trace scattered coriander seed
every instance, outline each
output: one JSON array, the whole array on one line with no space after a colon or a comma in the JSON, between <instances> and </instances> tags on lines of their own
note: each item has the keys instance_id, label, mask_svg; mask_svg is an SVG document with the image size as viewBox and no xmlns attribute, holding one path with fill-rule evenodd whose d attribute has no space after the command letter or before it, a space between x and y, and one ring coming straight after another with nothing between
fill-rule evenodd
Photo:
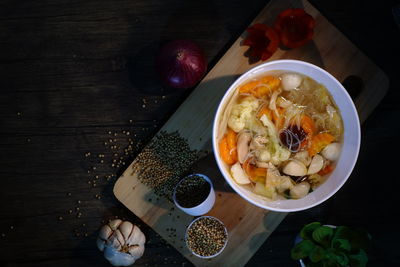
<instances>
[{"instance_id":1,"label":"scattered coriander seed","mask_svg":"<svg viewBox=\"0 0 400 267\"><path fill-rule=\"evenodd\" d=\"M80 204L81 204L81 200L78 200L77 203Z\"/></svg>"},{"instance_id":2,"label":"scattered coriander seed","mask_svg":"<svg viewBox=\"0 0 400 267\"><path fill-rule=\"evenodd\" d=\"M71 197L69 196L73 195L69 192L67 194L67 196Z\"/></svg>"},{"instance_id":3,"label":"scattered coriander seed","mask_svg":"<svg viewBox=\"0 0 400 267\"><path fill-rule=\"evenodd\" d=\"M129 123L132 123L133 121L134 120L129 120Z\"/></svg>"},{"instance_id":4,"label":"scattered coriander seed","mask_svg":"<svg viewBox=\"0 0 400 267\"><path fill-rule=\"evenodd\" d=\"M143 103L142 108L145 108L147 106L144 104Z\"/></svg>"},{"instance_id":5,"label":"scattered coriander seed","mask_svg":"<svg viewBox=\"0 0 400 267\"><path fill-rule=\"evenodd\" d=\"M108 131L108 134L111 135L113 133L110 131Z\"/></svg>"},{"instance_id":6,"label":"scattered coriander seed","mask_svg":"<svg viewBox=\"0 0 400 267\"><path fill-rule=\"evenodd\" d=\"M67 212L70 214L72 214L73 211L71 209Z\"/></svg>"},{"instance_id":7,"label":"scattered coriander seed","mask_svg":"<svg viewBox=\"0 0 400 267\"><path fill-rule=\"evenodd\" d=\"M10 229L13 230L14 228L13 224L12 226L11 224Z\"/></svg>"},{"instance_id":8,"label":"scattered coriander seed","mask_svg":"<svg viewBox=\"0 0 400 267\"><path fill-rule=\"evenodd\" d=\"M59 221L62 221L63 219L62 215L61 217L60 215L58 218Z\"/></svg>"},{"instance_id":9,"label":"scattered coriander seed","mask_svg":"<svg viewBox=\"0 0 400 267\"><path fill-rule=\"evenodd\" d=\"M21 112L17 112L17 116L21 116L22 113Z\"/></svg>"},{"instance_id":10,"label":"scattered coriander seed","mask_svg":"<svg viewBox=\"0 0 400 267\"><path fill-rule=\"evenodd\" d=\"M6 236L5 233L1 233L1 237L4 238Z\"/></svg>"},{"instance_id":11,"label":"scattered coriander seed","mask_svg":"<svg viewBox=\"0 0 400 267\"><path fill-rule=\"evenodd\" d=\"M167 199L172 200L172 193L175 186L183 175L188 172L189 169L197 159L198 155L197 151L191 150L186 140L181 137L178 132L168 133L163 131L154 138L137 157L135 163L132 167L133 171L139 174L139 180L144 184L154 189L155 193L160 196L165 196Z\"/></svg>"},{"instance_id":12,"label":"scattered coriander seed","mask_svg":"<svg viewBox=\"0 0 400 267\"><path fill-rule=\"evenodd\" d=\"M32 140L29 138L27 138L27 142L30 142Z\"/></svg>"}]
</instances>

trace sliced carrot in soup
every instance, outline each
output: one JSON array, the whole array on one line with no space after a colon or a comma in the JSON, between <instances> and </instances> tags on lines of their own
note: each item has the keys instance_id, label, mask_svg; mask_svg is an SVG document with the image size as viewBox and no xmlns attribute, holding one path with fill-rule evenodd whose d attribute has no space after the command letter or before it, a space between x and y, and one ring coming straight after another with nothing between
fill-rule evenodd
<instances>
[{"instance_id":1,"label":"sliced carrot in soup","mask_svg":"<svg viewBox=\"0 0 400 267\"><path fill-rule=\"evenodd\" d=\"M324 148L335 140L335 137L332 135L328 133L320 133L312 137L310 145L308 149L309 155L312 156L313 156L318 153Z\"/></svg>"}]
</instances>

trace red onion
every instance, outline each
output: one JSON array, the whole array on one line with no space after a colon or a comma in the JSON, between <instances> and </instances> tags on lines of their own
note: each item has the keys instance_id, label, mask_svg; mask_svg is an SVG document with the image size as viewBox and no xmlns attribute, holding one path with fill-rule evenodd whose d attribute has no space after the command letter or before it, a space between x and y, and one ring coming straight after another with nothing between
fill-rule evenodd
<instances>
[{"instance_id":1,"label":"red onion","mask_svg":"<svg viewBox=\"0 0 400 267\"><path fill-rule=\"evenodd\" d=\"M161 48L156 61L157 68L162 82L166 85L175 88L188 88L192 87L198 83L206 72L207 64L203 52L199 46L190 40L176 40L168 43Z\"/></svg>"}]
</instances>

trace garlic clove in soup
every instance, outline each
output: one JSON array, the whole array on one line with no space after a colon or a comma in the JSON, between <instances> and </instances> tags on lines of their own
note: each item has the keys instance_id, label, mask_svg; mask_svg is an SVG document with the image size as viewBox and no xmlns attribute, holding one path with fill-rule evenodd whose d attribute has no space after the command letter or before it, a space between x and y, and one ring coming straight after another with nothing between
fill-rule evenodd
<instances>
[{"instance_id":1,"label":"garlic clove in soup","mask_svg":"<svg viewBox=\"0 0 400 267\"><path fill-rule=\"evenodd\" d=\"M283 171L283 173L293 176L303 176L307 174L307 170L306 166L300 161L295 159L290 161L284 166Z\"/></svg>"},{"instance_id":2,"label":"garlic clove in soup","mask_svg":"<svg viewBox=\"0 0 400 267\"><path fill-rule=\"evenodd\" d=\"M294 199L298 199L302 198L307 195L310 190L310 185L308 182L304 181L298 184L297 184L290 189L290 196Z\"/></svg>"},{"instance_id":3,"label":"garlic clove in soup","mask_svg":"<svg viewBox=\"0 0 400 267\"><path fill-rule=\"evenodd\" d=\"M236 162L233 166L232 164L231 170L232 176L237 183L240 184L249 184L250 182L250 181L247 174L244 171L239 162Z\"/></svg>"},{"instance_id":4,"label":"garlic clove in soup","mask_svg":"<svg viewBox=\"0 0 400 267\"><path fill-rule=\"evenodd\" d=\"M328 145L322 150L321 154L327 159L332 161L336 161L339 157L341 148L340 149L340 144L336 142L335 142Z\"/></svg>"},{"instance_id":5,"label":"garlic clove in soup","mask_svg":"<svg viewBox=\"0 0 400 267\"><path fill-rule=\"evenodd\" d=\"M293 73L286 73L281 76L281 82L283 90L287 91L292 90L298 88L301 84L303 79L302 78L299 74Z\"/></svg>"},{"instance_id":6,"label":"garlic clove in soup","mask_svg":"<svg viewBox=\"0 0 400 267\"><path fill-rule=\"evenodd\" d=\"M306 150L302 150L304 151L297 152L294 157L296 159L300 161L307 166L309 166L311 162L311 156L310 158L308 151Z\"/></svg>"},{"instance_id":7,"label":"garlic clove in soup","mask_svg":"<svg viewBox=\"0 0 400 267\"><path fill-rule=\"evenodd\" d=\"M313 158L308 169L307 175L308 174L313 174L317 173L323 168L324 164L324 159L321 155L317 154L313 157Z\"/></svg>"}]
</instances>

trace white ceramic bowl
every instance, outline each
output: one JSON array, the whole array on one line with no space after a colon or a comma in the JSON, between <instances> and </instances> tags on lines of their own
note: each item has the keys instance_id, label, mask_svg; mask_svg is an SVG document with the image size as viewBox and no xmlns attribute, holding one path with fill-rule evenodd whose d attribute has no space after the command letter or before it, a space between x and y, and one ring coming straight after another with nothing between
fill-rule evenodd
<instances>
[{"instance_id":1,"label":"white ceramic bowl","mask_svg":"<svg viewBox=\"0 0 400 267\"><path fill-rule=\"evenodd\" d=\"M324 70L312 64L306 62L294 60L277 60L262 64L248 71L238 78L230 87L225 94L220 103L215 116L213 127L213 149L218 166L224 177L230 186L241 196L248 201L255 205L265 209L282 212L291 212L303 210L313 207L323 202L328 199L340 189L349 177L355 165L358 156L360 145L360 121L355 107L351 98L343 86L330 74ZM264 198L237 184L230 175L228 166L220 158L217 138L219 122L226 106L238 86L251 79L271 71L278 71L297 72L309 76L326 87L332 96L341 113L344 126L344 135L341 154L336 166L334 170L325 182L314 191L301 199L291 200L268 201Z\"/></svg>"}]
</instances>

